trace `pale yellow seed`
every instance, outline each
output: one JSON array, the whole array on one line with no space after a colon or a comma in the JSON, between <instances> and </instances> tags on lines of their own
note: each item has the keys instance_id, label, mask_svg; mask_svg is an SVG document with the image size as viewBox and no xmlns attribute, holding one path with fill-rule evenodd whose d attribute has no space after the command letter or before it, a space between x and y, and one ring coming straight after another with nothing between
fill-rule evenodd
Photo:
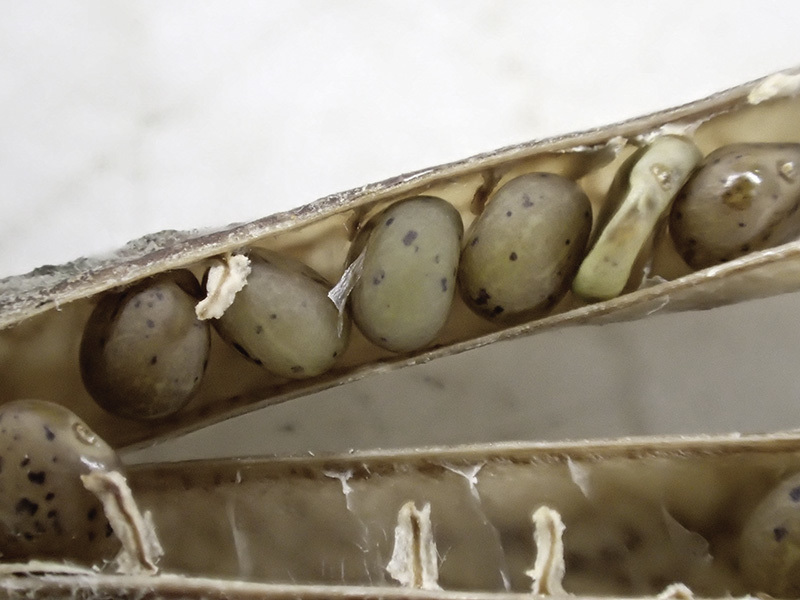
<instances>
[{"instance_id":1,"label":"pale yellow seed","mask_svg":"<svg viewBox=\"0 0 800 600\"><path fill-rule=\"evenodd\" d=\"M610 299L621 293L630 277L634 263L648 239L685 182L702 159L702 154L692 141L678 136L664 136L657 139L639 156L631 169L627 185L619 186L624 195L617 210L582 263L571 287L575 293L587 299Z\"/></svg>"}]
</instances>

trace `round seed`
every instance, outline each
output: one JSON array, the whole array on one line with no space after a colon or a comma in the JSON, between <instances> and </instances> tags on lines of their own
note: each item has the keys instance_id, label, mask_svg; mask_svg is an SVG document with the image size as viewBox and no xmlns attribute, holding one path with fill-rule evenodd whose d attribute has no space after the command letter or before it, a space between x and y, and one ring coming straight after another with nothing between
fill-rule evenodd
<instances>
[{"instance_id":1,"label":"round seed","mask_svg":"<svg viewBox=\"0 0 800 600\"><path fill-rule=\"evenodd\" d=\"M800 144L760 143L728 145L709 154L704 163L681 191L672 208L669 225L671 234L678 252L691 267L700 269L724 262L751 252L782 244L798 237L800 231Z\"/></svg>"},{"instance_id":2,"label":"round seed","mask_svg":"<svg viewBox=\"0 0 800 600\"><path fill-rule=\"evenodd\" d=\"M201 290L193 275L187 271L175 271L159 275L121 292L107 295L98 304L87 323L80 349L81 374L87 390L102 407L115 415L132 419L150 419L166 416L179 410L192 398L199 386L208 358L210 339L208 325L195 317L194 307Z\"/></svg>"},{"instance_id":3,"label":"round seed","mask_svg":"<svg viewBox=\"0 0 800 600\"><path fill-rule=\"evenodd\" d=\"M454 293L456 273L463 226L459 213L446 201L435 197L421 196L395 203L371 219L360 232L354 243L350 259L354 259L364 251L363 268L350 296L353 319L365 336L378 346L397 352L413 351L429 344L441 330L449 313Z\"/></svg>"},{"instance_id":4,"label":"round seed","mask_svg":"<svg viewBox=\"0 0 800 600\"><path fill-rule=\"evenodd\" d=\"M340 334L339 329L339 313L335 305L327 296L331 286L320 274L298 261L265 251L254 252L249 255L251 271L245 287L237 293L232 304L214 324L218 332L244 356L280 376L297 379L318 375L330 369L346 347L349 335L349 320L345 319Z\"/></svg>"},{"instance_id":5,"label":"round seed","mask_svg":"<svg viewBox=\"0 0 800 600\"><path fill-rule=\"evenodd\" d=\"M120 470L120 463L115 452L81 420L64 407L44 401L25 400L5 403L0 409L0 550L4 560L55 559L90 563L112 558L120 544L112 533L99 500L83 487L80 476L94 470Z\"/></svg>"},{"instance_id":6,"label":"round seed","mask_svg":"<svg viewBox=\"0 0 800 600\"><path fill-rule=\"evenodd\" d=\"M564 294L582 258L591 228L591 205L586 195L575 182L552 173L532 173L515 178L498 189L467 234L459 268L459 284L464 301L477 313L487 318L500 321L535 316L553 306Z\"/></svg>"},{"instance_id":7,"label":"round seed","mask_svg":"<svg viewBox=\"0 0 800 600\"><path fill-rule=\"evenodd\" d=\"M741 536L739 549L742 569L753 593L764 592L776 597L797 597L800 593L800 474L795 474L782 482L761 501L745 523Z\"/></svg>"}]
</instances>

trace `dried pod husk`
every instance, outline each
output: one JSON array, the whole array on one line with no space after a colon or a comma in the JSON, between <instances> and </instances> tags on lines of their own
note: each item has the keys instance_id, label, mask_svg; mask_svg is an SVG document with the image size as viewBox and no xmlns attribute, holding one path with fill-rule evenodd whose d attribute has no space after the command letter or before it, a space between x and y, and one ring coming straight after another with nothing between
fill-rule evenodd
<instances>
[{"instance_id":1,"label":"dried pod husk","mask_svg":"<svg viewBox=\"0 0 800 600\"><path fill-rule=\"evenodd\" d=\"M358 225L393 204L420 195L439 197L456 209L468 228L493 190L521 175L540 172L557 174L577 182L591 201L593 215L603 215L610 182L637 148L662 136L679 135L691 140L705 156L721 147L737 143L797 143L800 138L800 100L795 96L800 70L793 70L753 82L684 106L587 132L517 145L333 195L303 207L248 223L206 232L164 232L133 242L108 259L84 259L58 267L47 267L0 282L0 403L24 396L47 399L70 407L115 447L140 446L177 435L235 415L390 369L418 364L496 342L563 326L639 318L657 311L699 309L800 289L800 243L793 242L754 252L694 273L682 259L667 236L656 241L640 266L642 286L626 288L620 296L589 305L569 292L548 312L514 324L489 322L474 315L456 295L446 322L429 346L398 355L371 343L357 331L331 369L300 381L273 376L237 353L213 332L207 371L193 399L177 413L149 423L132 422L105 412L93 402L80 379L76 349L90 314L109 292L167 271L186 269L198 277L222 256L264 249L303 262L331 282L340 279Z\"/></svg>"},{"instance_id":2,"label":"dried pod husk","mask_svg":"<svg viewBox=\"0 0 800 600\"><path fill-rule=\"evenodd\" d=\"M800 436L787 434L763 436L684 437L528 444L500 444L443 449L362 453L343 456L198 461L135 466L129 472L130 485L140 504L150 510L164 548L161 574L149 578L59 574L59 565L8 565L2 585L18 594L134 596L147 590L148 597L305 598L504 598L532 592L529 575L540 552L553 552L552 561L564 560L563 578L548 587L583 597L671 597L690 597L724 597L759 594L765 589L740 568L739 548L752 517L787 473L800 472ZM532 518L543 506L565 528L537 532ZM402 553L409 555L410 579L400 575L404 588L393 577ZM435 556L435 562L424 581L419 570ZM395 532L410 523L408 538ZM404 538L412 543L397 551ZM548 536L555 544L544 548Z\"/></svg>"}]
</instances>

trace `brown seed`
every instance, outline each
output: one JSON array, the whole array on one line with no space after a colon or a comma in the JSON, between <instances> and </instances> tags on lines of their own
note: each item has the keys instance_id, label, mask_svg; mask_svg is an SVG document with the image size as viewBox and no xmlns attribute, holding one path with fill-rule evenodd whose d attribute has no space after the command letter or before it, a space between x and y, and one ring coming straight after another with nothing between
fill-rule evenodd
<instances>
[{"instance_id":1,"label":"brown seed","mask_svg":"<svg viewBox=\"0 0 800 600\"><path fill-rule=\"evenodd\" d=\"M800 144L766 143L762 144L738 144L726 146L709 154L700 170L687 182L673 206L670 218L670 231L678 251L690 266L699 269L718 264L754 251L776 246L796 238L800 233Z\"/></svg>"}]
</instances>

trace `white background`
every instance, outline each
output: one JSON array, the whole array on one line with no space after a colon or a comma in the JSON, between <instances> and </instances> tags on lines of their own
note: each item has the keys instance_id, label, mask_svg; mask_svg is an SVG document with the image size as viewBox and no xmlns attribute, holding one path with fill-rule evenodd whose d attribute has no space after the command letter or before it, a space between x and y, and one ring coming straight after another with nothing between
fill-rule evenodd
<instances>
[{"instance_id":1,"label":"white background","mask_svg":"<svg viewBox=\"0 0 800 600\"><path fill-rule=\"evenodd\" d=\"M214 226L257 218L333 192L517 142L592 127L678 104L799 63L798 28L800 5L790 2L634 2L410 1L224 2L86 0L73 2L2 2L0 39L0 277L110 249L150 231ZM800 328L796 323L800 297L791 295L705 313L654 317L646 322L554 332L379 377L236 419L139 458L336 450L501 440L687 432L780 430L800 425Z\"/></svg>"}]
</instances>

